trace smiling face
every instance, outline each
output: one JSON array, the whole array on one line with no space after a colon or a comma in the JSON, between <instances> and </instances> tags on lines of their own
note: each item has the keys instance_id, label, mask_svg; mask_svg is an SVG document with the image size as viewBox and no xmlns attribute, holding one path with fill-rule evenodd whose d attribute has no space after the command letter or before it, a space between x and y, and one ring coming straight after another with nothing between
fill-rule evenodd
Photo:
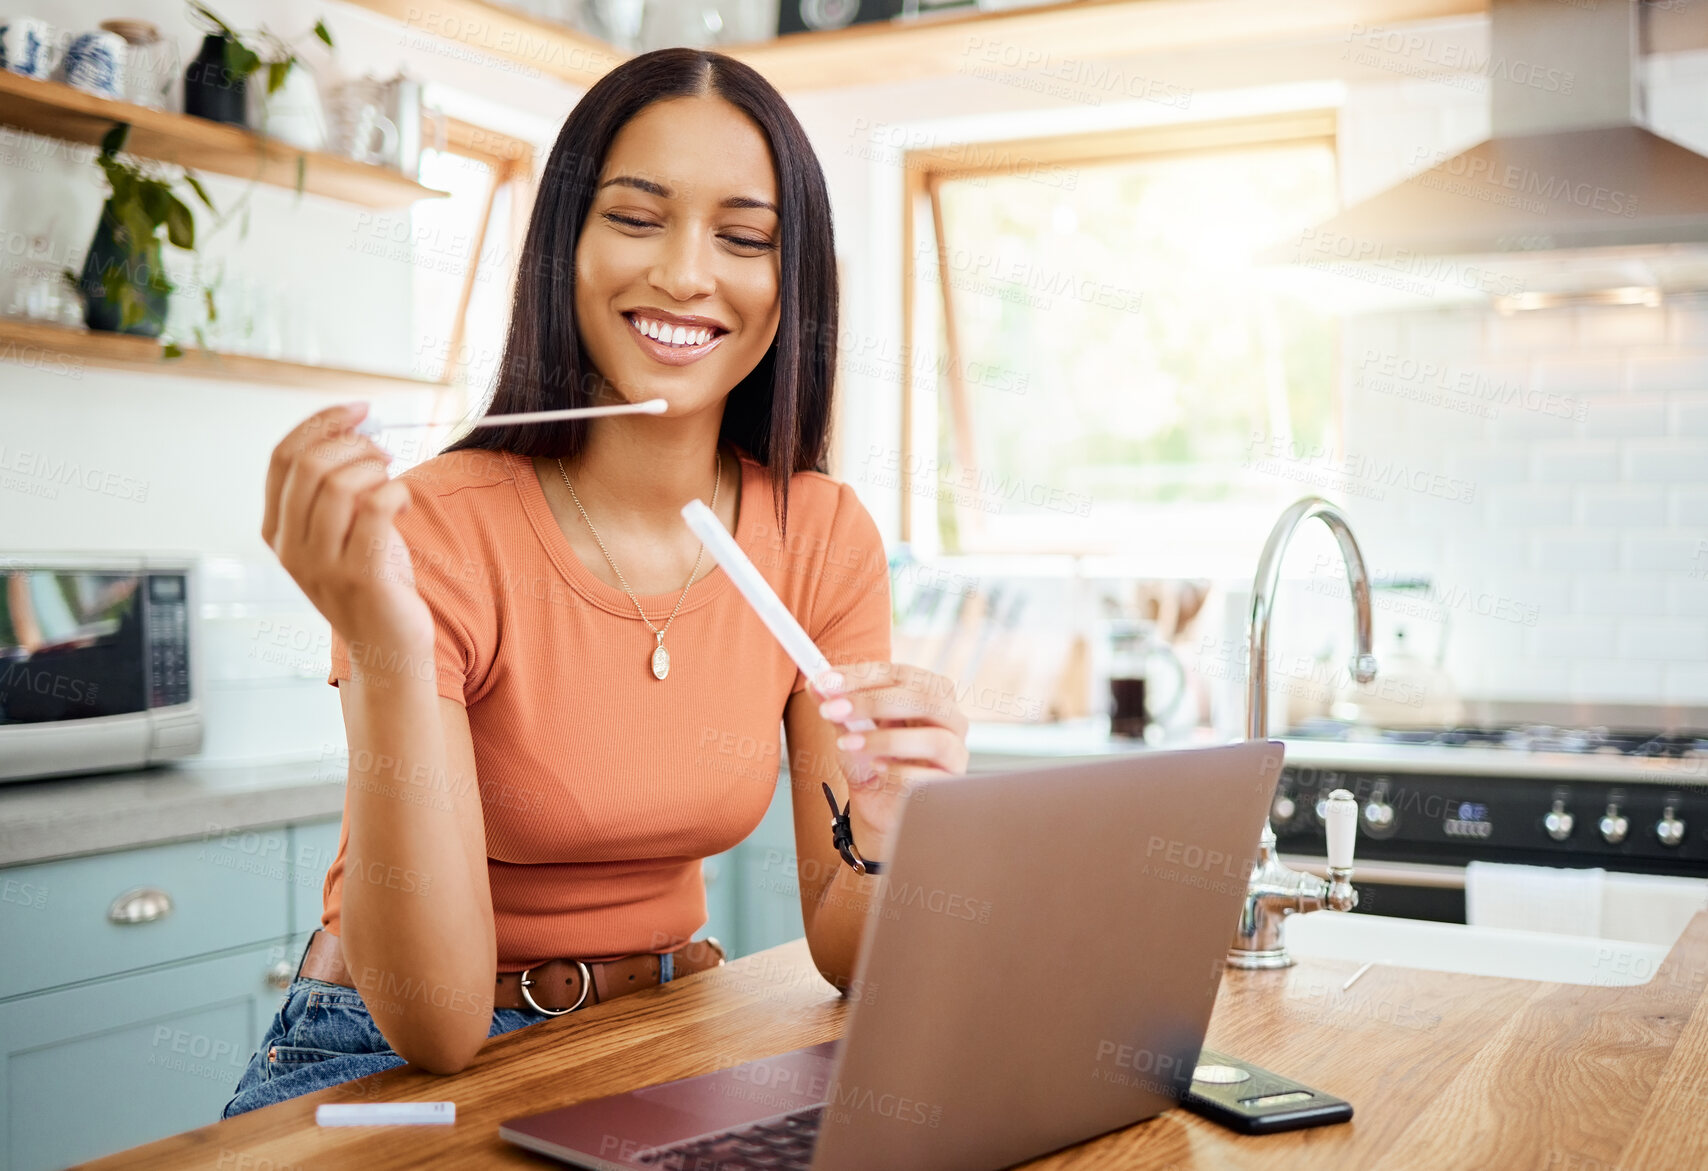
<instances>
[{"instance_id":1,"label":"smiling face","mask_svg":"<svg viewBox=\"0 0 1708 1171\"><path fill-rule=\"evenodd\" d=\"M708 95L653 103L629 121L612 140L576 251L575 308L579 337L592 366L629 402L661 397L670 403L669 415L680 415L720 403L770 348L779 324L780 225L774 164L767 139L756 123L720 96Z\"/></svg>"}]
</instances>

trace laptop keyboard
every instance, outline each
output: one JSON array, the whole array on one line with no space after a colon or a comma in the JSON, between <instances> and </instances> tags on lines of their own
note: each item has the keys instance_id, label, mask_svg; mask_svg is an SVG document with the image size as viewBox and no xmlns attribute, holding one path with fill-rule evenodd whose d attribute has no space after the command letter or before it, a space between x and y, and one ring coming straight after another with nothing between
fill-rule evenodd
<instances>
[{"instance_id":1,"label":"laptop keyboard","mask_svg":"<svg viewBox=\"0 0 1708 1171\"><path fill-rule=\"evenodd\" d=\"M660 1171L805 1171L809 1166L823 1108L822 1104L779 1119L696 1140L688 1144L646 1152L637 1160Z\"/></svg>"}]
</instances>

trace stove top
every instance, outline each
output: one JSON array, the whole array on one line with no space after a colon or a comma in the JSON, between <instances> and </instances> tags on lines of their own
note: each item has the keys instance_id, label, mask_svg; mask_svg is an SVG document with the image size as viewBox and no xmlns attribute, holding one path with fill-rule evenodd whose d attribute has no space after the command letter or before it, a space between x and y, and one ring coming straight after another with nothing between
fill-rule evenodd
<instances>
[{"instance_id":1,"label":"stove top","mask_svg":"<svg viewBox=\"0 0 1708 1171\"><path fill-rule=\"evenodd\" d=\"M1374 731L1333 721L1316 721L1288 732L1287 762L1271 811L1271 824L1286 851L1318 854L1323 843L1321 804L1336 787L1351 790L1360 804L1359 852L1368 859L1387 862L1456 865L1472 860L1558 867L1591 867L1708 879L1708 736L1534 724Z\"/></svg>"},{"instance_id":2,"label":"stove top","mask_svg":"<svg viewBox=\"0 0 1708 1171\"><path fill-rule=\"evenodd\" d=\"M1682 759L1708 753L1708 734L1672 734L1643 730L1619 730L1602 727L1559 727L1543 724L1531 724L1485 727L1474 726L1413 729L1374 729L1337 720L1311 719L1285 733L1291 739L1421 746L1441 748L1466 747L1524 752Z\"/></svg>"}]
</instances>

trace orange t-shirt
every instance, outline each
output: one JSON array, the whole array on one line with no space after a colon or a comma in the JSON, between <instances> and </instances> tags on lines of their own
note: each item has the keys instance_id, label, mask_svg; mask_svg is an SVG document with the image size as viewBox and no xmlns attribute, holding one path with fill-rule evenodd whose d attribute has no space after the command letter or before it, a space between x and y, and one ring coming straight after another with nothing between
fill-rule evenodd
<instances>
[{"instance_id":1,"label":"orange t-shirt","mask_svg":"<svg viewBox=\"0 0 1708 1171\"><path fill-rule=\"evenodd\" d=\"M412 504L397 520L421 595L434 616L436 691L467 706L483 810L499 969L513 972L554 957L602 958L672 949L707 922L700 859L735 847L758 825L776 789L785 701L806 681L720 567L694 582L664 640L671 660L666 680L655 679L649 665L656 641L627 594L591 574L559 528L528 458L509 452L461 451L437 456L402 473ZM795 473L790 482L787 536L779 535L770 472L743 453L735 539L832 663L890 658L890 587L886 557L876 525L851 488L816 472ZM323 926L338 934L348 819L324 886ZM433 801L432 781L399 766L390 781L403 799ZM333 632L329 683L352 676L349 642ZM661 626L682 592L639 597L654 625Z\"/></svg>"}]
</instances>

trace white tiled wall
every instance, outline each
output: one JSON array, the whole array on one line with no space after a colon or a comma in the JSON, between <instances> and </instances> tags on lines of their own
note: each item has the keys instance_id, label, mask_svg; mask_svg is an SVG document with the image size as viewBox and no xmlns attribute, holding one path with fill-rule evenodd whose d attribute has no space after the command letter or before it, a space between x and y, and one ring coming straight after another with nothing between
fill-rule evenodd
<instances>
[{"instance_id":1,"label":"white tiled wall","mask_svg":"<svg viewBox=\"0 0 1708 1171\"><path fill-rule=\"evenodd\" d=\"M1446 615L1446 665L1462 695L1497 700L1695 704L1708 702L1708 299L1708 295L1674 297L1661 307L1562 308L1501 315L1484 306L1423 304L1412 310L1348 317L1342 330L1343 457L1368 469L1361 491L1342 493L1377 578L1428 576ZM1342 114L1342 188L1348 203L1402 178L1406 160L1474 143L1487 133L1483 103L1445 86L1428 102L1414 86L1353 86ZM1708 52L1655 56L1644 61L1641 117L1655 131L1699 150L1708 149ZM1375 481L1392 468L1445 477L1470 489L1462 499ZM1381 383L1383 363L1392 363L1396 375Z\"/></svg>"},{"instance_id":2,"label":"white tiled wall","mask_svg":"<svg viewBox=\"0 0 1708 1171\"><path fill-rule=\"evenodd\" d=\"M1347 452L1353 459L1442 473L1470 485L1466 501L1401 484L1350 499L1374 573L1429 575L1440 593L1467 600L1451 607L1449 665L1460 689L1479 698L1708 703L1708 298L1680 298L1662 307L1549 309L1504 316L1470 307L1351 318L1342 337ZM1490 418L1467 410L1466 385L1518 390L1481 402ZM1384 361L1401 374L1415 361L1413 376L1380 382Z\"/></svg>"}]
</instances>

